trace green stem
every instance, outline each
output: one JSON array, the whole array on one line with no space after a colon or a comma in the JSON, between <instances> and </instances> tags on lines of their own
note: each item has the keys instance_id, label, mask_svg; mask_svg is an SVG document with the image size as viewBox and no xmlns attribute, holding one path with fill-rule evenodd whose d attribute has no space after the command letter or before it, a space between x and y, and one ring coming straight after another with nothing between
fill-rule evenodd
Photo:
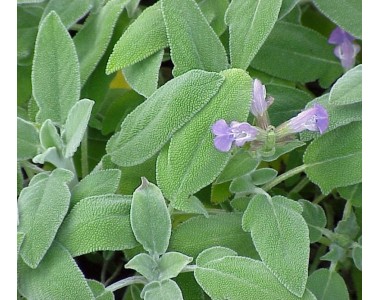
<instances>
[{"instance_id":1,"label":"green stem","mask_svg":"<svg viewBox=\"0 0 380 300\"><path fill-rule=\"evenodd\" d=\"M289 194L293 194L298 193L309 183L309 179L306 177L304 178L294 187L293 188L289 193Z\"/></svg>"},{"instance_id":2,"label":"green stem","mask_svg":"<svg viewBox=\"0 0 380 300\"><path fill-rule=\"evenodd\" d=\"M336 271L337 263L338 262L331 262L329 270L331 272Z\"/></svg>"},{"instance_id":3,"label":"green stem","mask_svg":"<svg viewBox=\"0 0 380 300\"><path fill-rule=\"evenodd\" d=\"M144 276L133 276L131 277L129 277L116 282L111 285L107 286L106 289L107 290L112 292L122 288L133 284L137 284L139 283L144 284L148 283Z\"/></svg>"},{"instance_id":4,"label":"green stem","mask_svg":"<svg viewBox=\"0 0 380 300\"><path fill-rule=\"evenodd\" d=\"M318 249L316 253L315 257L312 263L309 268L309 274L313 273L317 268L320 262L320 258L325 252L327 248L325 245L321 245Z\"/></svg>"},{"instance_id":5,"label":"green stem","mask_svg":"<svg viewBox=\"0 0 380 300\"><path fill-rule=\"evenodd\" d=\"M181 273L190 272L194 272L197 267L196 265L188 265L184 267L181 271Z\"/></svg>"},{"instance_id":6,"label":"green stem","mask_svg":"<svg viewBox=\"0 0 380 300\"><path fill-rule=\"evenodd\" d=\"M293 176L302 172L306 169L306 165L301 165L284 173L277 177L273 180L265 185L264 185L262 189L265 191L269 191L271 189L275 186L287 179Z\"/></svg>"},{"instance_id":7,"label":"green stem","mask_svg":"<svg viewBox=\"0 0 380 300\"><path fill-rule=\"evenodd\" d=\"M119 274L122 269L123 265L121 264L120 264L109 278L105 281L104 285L106 286Z\"/></svg>"},{"instance_id":8,"label":"green stem","mask_svg":"<svg viewBox=\"0 0 380 300\"><path fill-rule=\"evenodd\" d=\"M81 162L82 174L82 178L84 178L89 173L88 158L88 130L86 130L83 137L81 144Z\"/></svg>"},{"instance_id":9,"label":"green stem","mask_svg":"<svg viewBox=\"0 0 380 300\"><path fill-rule=\"evenodd\" d=\"M318 204L323 200L325 199L327 195L321 194L315 198L312 202L312 203L317 204Z\"/></svg>"},{"instance_id":10,"label":"green stem","mask_svg":"<svg viewBox=\"0 0 380 300\"><path fill-rule=\"evenodd\" d=\"M83 24L73 24L70 28L70 30L76 31L80 31L83 27Z\"/></svg>"},{"instance_id":11,"label":"green stem","mask_svg":"<svg viewBox=\"0 0 380 300\"><path fill-rule=\"evenodd\" d=\"M342 220L347 220L351 214L352 210L352 206L350 201L347 201L344 208Z\"/></svg>"}]
</instances>

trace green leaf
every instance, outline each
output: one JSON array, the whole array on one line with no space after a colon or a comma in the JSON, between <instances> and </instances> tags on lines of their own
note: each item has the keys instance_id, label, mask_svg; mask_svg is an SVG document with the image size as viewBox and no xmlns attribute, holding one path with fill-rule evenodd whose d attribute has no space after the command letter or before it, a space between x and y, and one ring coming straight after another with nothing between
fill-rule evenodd
<instances>
[{"instance_id":1,"label":"green leaf","mask_svg":"<svg viewBox=\"0 0 380 300\"><path fill-rule=\"evenodd\" d=\"M326 16L339 26L357 38L361 38L362 34L362 2L357 0L335 0L331 1L327 0L313 0L313 2L318 9Z\"/></svg>"},{"instance_id":2,"label":"green leaf","mask_svg":"<svg viewBox=\"0 0 380 300\"><path fill-rule=\"evenodd\" d=\"M125 266L126 269L132 269L136 271L145 277L149 281L159 280L158 279L159 275L159 271L158 266L156 261L152 256L145 253L140 253L132 258Z\"/></svg>"},{"instance_id":3,"label":"green leaf","mask_svg":"<svg viewBox=\"0 0 380 300\"><path fill-rule=\"evenodd\" d=\"M77 51L80 67L80 73L82 87L86 81L94 70L105 52L111 39L116 23L124 7L126 0L111 0L97 13L92 14L87 18L83 28L77 33L73 39Z\"/></svg>"},{"instance_id":4,"label":"green leaf","mask_svg":"<svg viewBox=\"0 0 380 300\"><path fill-rule=\"evenodd\" d=\"M225 299L234 300L249 299L272 300L276 299L287 300L300 299L317 300L309 291L302 292L303 296L297 297L285 288L263 262L245 257L236 256L227 249L223 252L223 248L216 247L204 251L213 252L218 252L214 255L208 252L209 261L205 260L201 254L197 260L197 267L194 273L196 280L212 299ZM198 261L202 258L203 262Z\"/></svg>"},{"instance_id":5,"label":"green leaf","mask_svg":"<svg viewBox=\"0 0 380 300\"><path fill-rule=\"evenodd\" d=\"M141 285L133 284L128 287L126 292L123 298L123 300L144 300L140 297L143 286Z\"/></svg>"},{"instance_id":6,"label":"green leaf","mask_svg":"<svg viewBox=\"0 0 380 300\"><path fill-rule=\"evenodd\" d=\"M333 53L333 46L328 44L327 38L316 32L306 27L281 21L276 23L270 35L253 60L251 66L254 68L274 76L292 81L304 83L314 81L319 78L322 87L327 87L341 75L343 70L339 62Z\"/></svg>"},{"instance_id":7,"label":"green leaf","mask_svg":"<svg viewBox=\"0 0 380 300\"><path fill-rule=\"evenodd\" d=\"M18 230L17 235L17 254L18 254L21 247L23 241L25 237L25 233L23 232L19 232Z\"/></svg>"},{"instance_id":8,"label":"green leaf","mask_svg":"<svg viewBox=\"0 0 380 300\"><path fill-rule=\"evenodd\" d=\"M50 247L61 224L69 208L70 192L67 183L73 179L73 175L70 171L62 169L55 169L46 180L44 179L30 187L23 189L18 200L19 216L19 231L26 233L20 250L20 254L24 261L32 268L36 268L39 264Z\"/></svg>"},{"instance_id":9,"label":"green leaf","mask_svg":"<svg viewBox=\"0 0 380 300\"><path fill-rule=\"evenodd\" d=\"M339 187L337 190L342 198L343 198L351 202L352 205L356 207L361 207L362 205L362 183L358 183L360 184L356 184L344 187Z\"/></svg>"},{"instance_id":10,"label":"green leaf","mask_svg":"<svg viewBox=\"0 0 380 300\"><path fill-rule=\"evenodd\" d=\"M107 152L111 155L112 161L121 166L128 166L140 164L154 155L172 136L176 131L189 121L192 116L196 113L217 93L224 80L223 76L215 73L211 73L199 70L193 70L168 82L160 88L150 97L127 116L122 125L121 131L110 139L107 145Z\"/></svg>"},{"instance_id":11,"label":"green leaf","mask_svg":"<svg viewBox=\"0 0 380 300\"><path fill-rule=\"evenodd\" d=\"M125 7L128 13L129 18L135 17L134 16L138 10L139 4L140 4L140 0L129 0L125 5Z\"/></svg>"},{"instance_id":12,"label":"green leaf","mask_svg":"<svg viewBox=\"0 0 380 300\"><path fill-rule=\"evenodd\" d=\"M348 300L349 296L346 285L343 279L337 272L326 269L318 269L309 276L307 284L307 288L314 293L318 300Z\"/></svg>"},{"instance_id":13,"label":"green leaf","mask_svg":"<svg viewBox=\"0 0 380 300\"><path fill-rule=\"evenodd\" d=\"M238 121L245 121L248 115L251 98L251 92L252 80L243 70L235 69L230 69L220 73L226 78L218 93L212 99L194 118L172 137L169 145L160 151L157 162L157 182L166 197L173 202L177 209L181 207L188 197L213 181L219 174L227 163L230 157L230 153L220 152L214 147L211 129L213 123L220 119L224 119L228 122L233 120Z\"/></svg>"},{"instance_id":14,"label":"green leaf","mask_svg":"<svg viewBox=\"0 0 380 300\"><path fill-rule=\"evenodd\" d=\"M223 214L213 215L207 218L203 216L194 217L184 222L175 228L174 228L170 242L169 249L171 251L177 251L192 257L196 257L204 250L210 247L217 246L223 246L231 248L241 255L258 258L258 256L251 242L250 235L242 230L241 226L242 214L240 213L221 213Z\"/></svg>"},{"instance_id":15,"label":"green leaf","mask_svg":"<svg viewBox=\"0 0 380 300\"><path fill-rule=\"evenodd\" d=\"M322 207L318 205L306 200L301 199L297 201L302 205L303 209L302 215L306 222L308 226L309 230L309 235L310 243L318 242L322 236L321 229L325 228L327 221L325 213Z\"/></svg>"},{"instance_id":16,"label":"green leaf","mask_svg":"<svg viewBox=\"0 0 380 300\"><path fill-rule=\"evenodd\" d=\"M251 236L257 250L264 263L287 289L299 297L303 295L305 289L308 273L309 249L309 234L306 222L302 217L299 211L297 211L282 202L291 200L281 196L270 197L265 195L256 195L251 201L247 209L244 214L242 224L243 230L251 232Z\"/></svg>"},{"instance_id":17,"label":"green leaf","mask_svg":"<svg viewBox=\"0 0 380 300\"><path fill-rule=\"evenodd\" d=\"M346 73L340 78L338 80L333 86L329 95L329 103L333 105L345 105L363 101L362 100L362 65L359 65L354 68L350 70Z\"/></svg>"},{"instance_id":18,"label":"green leaf","mask_svg":"<svg viewBox=\"0 0 380 300\"><path fill-rule=\"evenodd\" d=\"M53 10L41 23L36 42L32 73L32 79L33 95L40 109L37 115L37 121L41 123L47 119L60 124L64 124L71 107L78 101L80 92L79 64L74 44L69 34L57 14Z\"/></svg>"},{"instance_id":19,"label":"green leaf","mask_svg":"<svg viewBox=\"0 0 380 300\"><path fill-rule=\"evenodd\" d=\"M50 12L54 11L58 14L62 22L66 28L69 28L79 20L86 15L87 12L92 8L93 4L92 5L93 0L83 0L79 1L75 0L67 0L63 2L60 0L50 0L47 5L44 12L43 17L44 19Z\"/></svg>"},{"instance_id":20,"label":"green leaf","mask_svg":"<svg viewBox=\"0 0 380 300\"><path fill-rule=\"evenodd\" d=\"M55 147L60 150L63 148L63 142L59 134L58 133L57 129L54 124L50 119L46 119L48 120L45 120L40 129L39 136L40 141L42 146L45 150L52 147Z\"/></svg>"},{"instance_id":21,"label":"green leaf","mask_svg":"<svg viewBox=\"0 0 380 300\"><path fill-rule=\"evenodd\" d=\"M145 286L142 292L142 295L144 295L144 300L166 300L170 299L183 300L182 294L180 289L177 284L173 281L169 279L170 280L161 281L163 282L154 281L150 283Z\"/></svg>"},{"instance_id":22,"label":"green leaf","mask_svg":"<svg viewBox=\"0 0 380 300\"><path fill-rule=\"evenodd\" d=\"M234 251L231 249L224 247L218 246L217 246L206 249L199 254L196 260L196 263L197 267L203 267L207 266L207 264L213 261L221 259L227 256L237 256L238 254Z\"/></svg>"},{"instance_id":23,"label":"green leaf","mask_svg":"<svg viewBox=\"0 0 380 300\"><path fill-rule=\"evenodd\" d=\"M171 233L171 222L169 212L166 205L165 200L159 188L148 182L143 176L141 185L133 194L131 212L131 225L137 241L143 246L145 250L154 255L159 255L165 253L168 246Z\"/></svg>"},{"instance_id":24,"label":"green leaf","mask_svg":"<svg viewBox=\"0 0 380 300\"><path fill-rule=\"evenodd\" d=\"M360 237L357 244L356 242L352 251L352 256L356 267L361 271L362 271L362 237Z\"/></svg>"},{"instance_id":25,"label":"green leaf","mask_svg":"<svg viewBox=\"0 0 380 300\"><path fill-rule=\"evenodd\" d=\"M91 100L86 99L82 99L76 103L70 110L65 124L65 128L62 133L62 137L65 144L64 153L64 157L68 158L73 156L79 146L85 132L87 128L88 122L90 118L92 108L95 102Z\"/></svg>"},{"instance_id":26,"label":"green leaf","mask_svg":"<svg viewBox=\"0 0 380 300\"><path fill-rule=\"evenodd\" d=\"M141 15L129 26L114 47L113 51L108 61L106 69L106 74L109 74L133 64L134 64L146 58L160 50L166 48L168 45L165 26L161 10L160 1L155 4L145 9Z\"/></svg>"},{"instance_id":27,"label":"green leaf","mask_svg":"<svg viewBox=\"0 0 380 300\"><path fill-rule=\"evenodd\" d=\"M346 186L361 182L362 176L361 172L362 168L361 131L362 129L361 122L356 122L340 127L323 135L311 143L306 150L303 160L306 165L306 173L309 179L320 187L323 193L327 194L333 189L337 187Z\"/></svg>"},{"instance_id":28,"label":"green leaf","mask_svg":"<svg viewBox=\"0 0 380 300\"><path fill-rule=\"evenodd\" d=\"M87 283L91 290L96 300L114 300L114 296L112 292L106 290L103 284L95 280L89 279L87 279Z\"/></svg>"},{"instance_id":29,"label":"green leaf","mask_svg":"<svg viewBox=\"0 0 380 300\"><path fill-rule=\"evenodd\" d=\"M194 0L184 0L180 1L174 0L161 0L161 7L163 15L170 47L171 58L174 64L173 75L178 76L185 73L190 70L195 69L218 72L228 68L227 56L224 47L216 34L208 23L197 4Z\"/></svg>"},{"instance_id":30,"label":"green leaf","mask_svg":"<svg viewBox=\"0 0 380 300\"><path fill-rule=\"evenodd\" d=\"M269 162L276 160L281 156L287 153L292 151L297 148L301 147L305 145L305 143L298 140L293 140L295 141L291 141L285 144L280 144L276 145L274 154L270 156L263 156L259 157L264 161Z\"/></svg>"},{"instance_id":31,"label":"green leaf","mask_svg":"<svg viewBox=\"0 0 380 300\"><path fill-rule=\"evenodd\" d=\"M255 170L251 175L252 183L255 185L262 185L272 180L276 177L278 173L277 170L269 168L262 168Z\"/></svg>"},{"instance_id":32,"label":"green leaf","mask_svg":"<svg viewBox=\"0 0 380 300\"><path fill-rule=\"evenodd\" d=\"M117 250L130 249L136 246L137 244L132 231L129 218L131 206L131 200L130 196L114 195L103 195L89 197L81 200L70 212L63 223L57 235L57 240L65 246L73 257L84 254L102 250Z\"/></svg>"},{"instance_id":33,"label":"green leaf","mask_svg":"<svg viewBox=\"0 0 380 300\"><path fill-rule=\"evenodd\" d=\"M230 37L229 42L231 65L236 68L246 69L265 41L273 28L278 16L282 4L282 0L263 1L259 0L245 0L247 1L232 0L226 12L225 21L229 28Z\"/></svg>"},{"instance_id":34,"label":"green leaf","mask_svg":"<svg viewBox=\"0 0 380 300\"><path fill-rule=\"evenodd\" d=\"M24 180L23 176L19 162L17 164L17 196L19 195L24 186Z\"/></svg>"},{"instance_id":35,"label":"green leaf","mask_svg":"<svg viewBox=\"0 0 380 300\"><path fill-rule=\"evenodd\" d=\"M253 184L251 176L248 174L234 179L231 183L230 187L230 191L233 193L254 193L259 189Z\"/></svg>"},{"instance_id":36,"label":"green leaf","mask_svg":"<svg viewBox=\"0 0 380 300\"><path fill-rule=\"evenodd\" d=\"M71 205L74 205L83 199L87 197L101 195L111 194L115 193L118 187L121 175L121 171L116 169L109 169L105 170L94 171L90 174L81 180L72 190L71 201Z\"/></svg>"},{"instance_id":37,"label":"green leaf","mask_svg":"<svg viewBox=\"0 0 380 300\"><path fill-rule=\"evenodd\" d=\"M29 122L17 117L17 160L26 160L32 158L38 154L40 142L39 141L38 131L37 130L33 123Z\"/></svg>"},{"instance_id":38,"label":"green leaf","mask_svg":"<svg viewBox=\"0 0 380 300\"><path fill-rule=\"evenodd\" d=\"M161 66L164 50L161 50L157 52L139 62L132 65L128 66L123 69L123 74L126 80L133 89L140 94L147 98L153 94L157 90L159 75L159 70Z\"/></svg>"},{"instance_id":39,"label":"green leaf","mask_svg":"<svg viewBox=\"0 0 380 300\"><path fill-rule=\"evenodd\" d=\"M201 0L203 1L198 1L198 4L200 9L210 25L218 36L222 35L226 29L228 27L227 26L224 21L224 16L229 4L229 0L221 0L217 1L211 0Z\"/></svg>"},{"instance_id":40,"label":"green leaf","mask_svg":"<svg viewBox=\"0 0 380 300\"><path fill-rule=\"evenodd\" d=\"M225 182L226 182L249 173L255 170L259 163L258 159L252 155L252 152L243 150L239 150L233 155L215 182L219 184Z\"/></svg>"},{"instance_id":41,"label":"green leaf","mask_svg":"<svg viewBox=\"0 0 380 300\"><path fill-rule=\"evenodd\" d=\"M293 8L297 5L300 0L283 0L282 3L281 8L279 14L279 19L281 19L285 17L289 12L293 10Z\"/></svg>"},{"instance_id":42,"label":"green leaf","mask_svg":"<svg viewBox=\"0 0 380 300\"><path fill-rule=\"evenodd\" d=\"M159 279L161 281L172 278L176 277L186 265L188 265L193 259L181 253L175 252L167 252L161 256L158 262L158 267L160 272Z\"/></svg>"},{"instance_id":43,"label":"green leaf","mask_svg":"<svg viewBox=\"0 0 380 300\"><path fill-rule=\"evenodd\" d=\"M21 294L28 299L44 299L91 300L95 299L81 271L74 260L66 249L55 241L44 258L36 269L30 269L20 258L18 261L18 289Z\"/></svg>"},{"instance_id":44,"label":"green leaf","mask_svg":"<svg viewBox=\"0 0 380 300\"><path fill-rule=\"evenodd\" d=\"M192 272L187 272L185 273L180 273L174 280L178 285L180 288L182 292L183 298L187 300L200 300L200 299L204 300L208 299L205 293L196 281Z\"/></svg>"}]
</instances>

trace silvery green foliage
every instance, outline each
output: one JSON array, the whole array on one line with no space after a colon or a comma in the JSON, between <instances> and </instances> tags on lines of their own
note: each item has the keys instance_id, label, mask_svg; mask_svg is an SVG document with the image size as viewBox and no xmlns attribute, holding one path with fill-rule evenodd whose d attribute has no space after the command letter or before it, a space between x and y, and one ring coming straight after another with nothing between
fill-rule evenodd
<instances>
[{"instance_id":1,"label":"silvery green foliage","mask_svg":"<svg viewBox=\"0 0 380 300\"><path fill-rule=\"evenodd\" d=\"M362 225L361 122L362 118L361 5L357 0L270 0L185 0L181 1L97 0L17 0L17 49L17 177L18 213L17 217L18 297L29 299L84 299L113 300L124 294L123 300L213 299L316 300L360 298L362 261ZM352 68L342 67L342 56L347 54ZM339 32L343 40L334 40L333 32Z\"/></svg>"}]
</instances>

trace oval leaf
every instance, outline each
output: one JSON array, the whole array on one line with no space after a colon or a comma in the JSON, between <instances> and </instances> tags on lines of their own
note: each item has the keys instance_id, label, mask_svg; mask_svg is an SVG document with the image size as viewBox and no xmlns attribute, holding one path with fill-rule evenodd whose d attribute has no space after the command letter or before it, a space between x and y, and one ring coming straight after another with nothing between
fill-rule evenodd
<instances>
[{"instance_id":1,"label":"oval leaf","mask_svg":"<svg viewBox=\"0 0 380 300\"><path fill-rule=\"evenodd\" d=\"M180 289L176 283L174 281L170 280L166 280L161 282L155 281L150 283L145 286L142 292L142 295L144 295L144 300L166 300L170 299L183 300L182 293Z\"/></svg>"},{"instance_id":2,"label":"oval leaf","mask_svg":"<svg viewBox=\"0 0 380 300\"><path fill-rule=\"evenodd\" d=\"M32 158L38 154L39 146L40 144L38 131L37 130L33 123L26 121L20 118L17 118L17 160L26 160Z\"/></svg>"},{"instance_id":3,"label":"oval leaf","mask_svg":"<svg viewBox=\"0 0 380 300\"><path fill-rule=\"evenodd\" d=\"M193 259L181 253L175 252L167 252L160 257L158 264L159 272L160 272L159 279L160 281L176 277L186 265L188 265Z\"/></svg>"},{"instance_id":4,"label":"oval leaf","mask_svg":"<svg viewBox=\"0 0 380 300\"><path fill-rule=\"evenodd\" d=\"M303 206L302 215L308 225L309 229L309 233L310 243L318 242L322 235L322 231L325 227L327 223L326 215L322 207L309 201L301 199L297 201Z\"/></svg>"}]
</instances>

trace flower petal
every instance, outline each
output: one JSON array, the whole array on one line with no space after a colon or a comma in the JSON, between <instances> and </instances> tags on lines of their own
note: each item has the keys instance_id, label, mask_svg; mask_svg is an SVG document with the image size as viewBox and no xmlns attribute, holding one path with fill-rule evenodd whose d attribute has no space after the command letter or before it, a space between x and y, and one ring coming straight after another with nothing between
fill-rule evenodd
<instances>
[{"instance_id":1,"label":"flower petal","mask_svg":"<svg viewBox=\"0 0 380 300\"><path fill-rule=\"evenodd\" d=\"M220 119L213 124L212 129L212 133L216 135L225 135L230 133L230 128L229 126L224 119Z\"/></svg>"},{"instance_id":2,"label":"flower petal","mask_svg":"<svg viewBox=\"0 0 380 300\"><path fill-rule=\"evenodd\" d=\"M266 89L264 85L262 84L260 80L256 79L255 79L253 83L253 95L251 105L251 111L253 115L258 116L262 116L267 109L267 102L265 101L266 93Z\"/></svg>"},{"instance_id":3,"label":"flower petal","mask_svg":"<svg viewBox=\"0 0 380 300\"><path fill-rule=\"evenodd\" d=\"M350 42L352 42L355 38L351 35L339 27L337 27L332 31L328 40L328 43L338 45L342 43L347 40Z\"/></svg>"},{"instance_id":4,"label":"flower petal","mask_svg":"<svg viewBox=\"0 0 380 300\"><path fill-rule=\"evenodd\" d=\"M231 148L233 140L234 140L232 136L226 135L221 135L214 138L214 145L216 149L222 152L228 152Z\"/></svg>"}]
</instances>

